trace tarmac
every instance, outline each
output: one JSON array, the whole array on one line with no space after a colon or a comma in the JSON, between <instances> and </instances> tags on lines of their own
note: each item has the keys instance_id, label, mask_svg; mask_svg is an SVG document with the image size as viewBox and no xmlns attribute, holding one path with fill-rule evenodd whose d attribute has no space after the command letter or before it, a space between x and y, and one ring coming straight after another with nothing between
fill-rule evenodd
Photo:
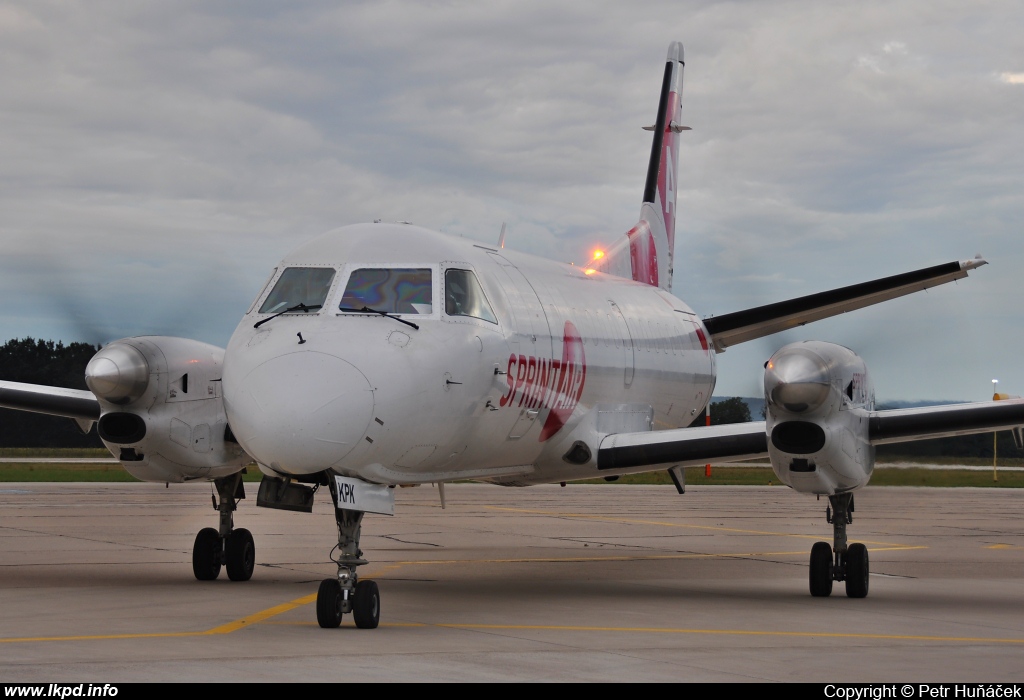
<instances>
[{"instance_id":1,"label":"tarmac","mask_svg":"<svg viewBox=\"0 0 1024 700\"><path fill-rule=\"evenodd\" d=\"M357 630L348 615L338 630L317 627L314 602L319 581L335 573L328 557L337 537L329 500L320 492L312 515L256 508L254 483L235 515L236 525L253 531L258 566L250 582L194 580L190 547L200 527L217 527L208 484L78 483L0 483L0 678L5 682L173 682L434 681L1021 682L1024 676L1024 489L870 487L858 493L849 539L866 543L872 560L869 597L850 600L839 582L828 599L808 595L808 554L814 540L831 540L825 504L782 487L692 486L681 496L670 486L580 485L515 488L449 483L445 510L430 486L397 490L395 517L368 515L363 524L364 577L377 580L383 599L380 628Z\"/></svg>"}]
</instances>

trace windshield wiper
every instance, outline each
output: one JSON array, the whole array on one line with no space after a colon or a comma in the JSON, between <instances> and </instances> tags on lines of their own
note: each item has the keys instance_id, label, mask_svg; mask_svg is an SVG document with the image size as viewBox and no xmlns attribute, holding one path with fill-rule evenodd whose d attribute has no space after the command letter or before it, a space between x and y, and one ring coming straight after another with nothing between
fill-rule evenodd
<instances>
[{"instance_id":1,"label":"windshield wiper","mask_svg":"<svg viewBox=\"0 0 1024 700\"><path fill-rule=\"evenodd\" d=\"M419 326L412 322L404 319L398 316L393 315L388 312L376 310L366 306L359 309L348 307L339 307L339 311L355 313L371 313L380 315L397 321L412 327L417 330L419 330Z\"/></svg>"},{"instance_id":2,"label":"windshield wiper","mask_svg":"<svg viewBox=\"0 0 1024 700\"><path fill-rule=\"evenodd\" d=\"M253 327L258 328L262 325L284 314L297 311L301 311L306 312L316 310L322 308L321 304L307 306L303 303L298 304L285 309L269 317L256 322Z\"/></svg>"}]
</instances>

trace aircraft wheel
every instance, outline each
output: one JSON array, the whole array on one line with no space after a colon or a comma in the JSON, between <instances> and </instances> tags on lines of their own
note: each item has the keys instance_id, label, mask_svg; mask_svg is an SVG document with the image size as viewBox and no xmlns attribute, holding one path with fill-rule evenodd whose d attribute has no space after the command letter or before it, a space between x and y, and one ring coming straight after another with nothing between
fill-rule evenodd
<instances>
[{"instance_id":1,"label":"aircraft wheel","mask_svg":"<svg viewBox=\"0 0 1024 700\"><path fill-rule=\"evenodd\" d=\"M203 528L197 535L194 543L192 560L194 576L199 580L215 580L219 575L221 568L220 558L221 548L221 541L218 531L212 528Z\"/></svg>"},{"instance_id":2,"label":"aircraft wheel","mask_svg":"<svg viewBox=\"0 0 1024 700\"><path fill-rule=\"evenodd\" d=\"M341 583L335 578L323 580L319 587L317 597L317 620L320 628L336 628L340 625L342 618L342 594Z\"/></svg>"},{"instance_id":3,"label":"aircraft wheel","mask_svg":"<svg viewBox=\"0 0 1024 700\"><path fill-rule=\"evenodd\" d=\"M826 597L831 595L833 579L833 555L831 546L825 542L816 542L812 547L810 556L809 579L810 595L817 597Z\"/></svg>"},{"instance_id":4,"label":"aircraft wheel","mask_svg":"<svg viewBox=\"0 0 1024 700\"><path fill-rule=\"evenodd\" d=\"M251 533L247 529L241 528L232 531L225 542L225 560L228 577L233 581L248 581L252 576L255 564L255 545Z\"/></svg>"},{"instance_id":5,"label":"aircraft wheel","mask_svg":"<svg viewBox=\"0 0 1024 700\"><path fill-rule=\"evenodd\" d=\"M380 599L378 585L373 581L359 581L355 587L353 605L353 614L356 627L364 629L374 629L378 627L380 614Z\"/></svg>"},{"instance_id":6,"label":"aircraft wheel","mask_svg":"<svg viewBox=\"0 0 1024 700\"><path fill-rule=\"evenodd\" d=\"M846 593L849 598L863 598L867 596L869 587L869 559L867 547L860 543L854 543L849 546L846 557Z\"/></svg>"}]
</instances>

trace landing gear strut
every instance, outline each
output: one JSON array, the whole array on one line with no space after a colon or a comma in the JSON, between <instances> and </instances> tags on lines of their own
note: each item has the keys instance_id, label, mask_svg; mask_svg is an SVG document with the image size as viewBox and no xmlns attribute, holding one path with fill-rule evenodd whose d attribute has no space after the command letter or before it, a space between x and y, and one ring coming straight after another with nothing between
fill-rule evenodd
<instances>
[{"instance_id":1,"label":"landing gear strut","mask_svg":"<svg viewBox=\"0 0 1024 700\"><path fill-rule=\"evenodd\" d=\"M220 498L213 497L213 507L220 513L219 530L204 528L196 536L193 551L193 573L198 580L213 580L218 577L222 566L226 566L229 579L233 581L247 581L252 577L255 563L255 547L252 535L246 528L233 528L233 513L237 507L237 502L245 497L242 472L230 476L213 480Z\"/></svg>"},{"instance_id":2,"label":"landing gear strut","mask_svg":"<svg viewBox=\"0 0 1024 700\"><path fill-rule=\"evenodd\" d=\"M863 598L867 596L869 583L869 560L867 548L861 543L847 544L846 525L852 523L852 516L854 505L852 492L829 496L830 506L826 511L826 520L833 525L834 537L834 546L829 546L828 542L816 542L812 548L810 558L809 585L811 596L824 597L831 595L833 581L845 581L847 596L853 598Z\"/></svg>"},{"instance_id":3,"label":"landing gear strut","mask_svg":"<svg viewBox=\"0 0 1024 700\"><path fill-rule=\"evenodd\" d=\"M317 595L317 620L321 628L335 628L340 625L343 614L352 613L357 628L370 629L378 627L380 614L380 597L377 585L374 581L359 581L356 568L368 563L362 556L359 544L363 512L337 508L338 497L335 479L328 479L335 505L335 516L338 529L338 544L336 548L339 554L335 561L338 568L337 577L322 580Z\"/></svg>"}]
</instances>

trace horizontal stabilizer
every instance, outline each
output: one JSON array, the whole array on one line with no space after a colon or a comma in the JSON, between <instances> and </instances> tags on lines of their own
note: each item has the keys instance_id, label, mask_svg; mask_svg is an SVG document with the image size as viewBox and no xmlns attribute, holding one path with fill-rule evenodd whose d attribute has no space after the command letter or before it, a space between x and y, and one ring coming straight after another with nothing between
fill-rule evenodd
<instances>
[{"instance_id":1,"label":"horizontal stabilizer","mask_svg":"<svg viewBox=\"0 0 1024 700\"><path fill-rule=\"evenodd\" d=\"M97 421L100 415L100 405L92 392L88 391L4 381L0 381L0 408L6 408L66 417L86 422Z\"/></svg>"},{"instance_id":2,"label":"horizontal stabilizer","mask_svg":"<svg viewBox=\"0 0 1024 700\"><path fill-rule=\"evenodd\" d=\"M948 263L815 294L704 319L704 323L712 338L716 351L722 352L728 347L843 313L868 306L967 277L968 271L988 263L980 257L971 260Z\"/></svg>"}]
</instances>

